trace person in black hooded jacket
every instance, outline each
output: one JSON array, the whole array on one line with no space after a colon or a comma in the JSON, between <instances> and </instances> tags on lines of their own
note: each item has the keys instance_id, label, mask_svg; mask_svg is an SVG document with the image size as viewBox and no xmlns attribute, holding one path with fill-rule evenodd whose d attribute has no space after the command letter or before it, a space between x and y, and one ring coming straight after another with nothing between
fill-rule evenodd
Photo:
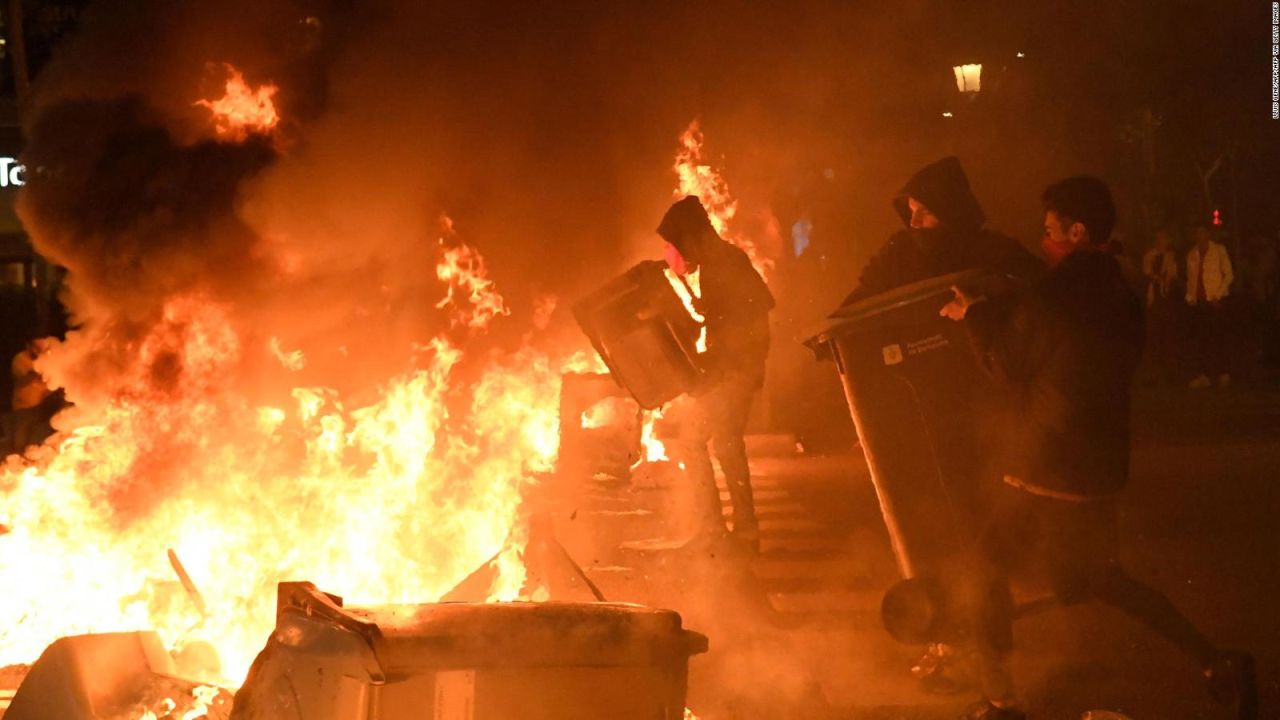
<instances>
[{"instance_id":1,"label":"person in black hooded jacket","mask_svg":"<svg viewBox=\"0 0 1280 720\"><path fill-rule=\"evenodd\" d=\"M967 270L984 269L1022 284L1030 283L1044 274L1044 265L1015 239L983 227L986 217L970 187L968 179L958 158L949 156L927 165L913 175L894 198L892 204L906 228L894 233L870 260L861 273L858 285L843 301L843 306L919 281ZM912 674L919 679L923 690L930 693L952 694L964 681L954 676L949 659L952 651L944 644L933 643L912 668ZM953 443L974 445L974 458L981 457L976 438L952 438Z\"/></svg>"},{"instance_id":2,"label":"person in black hooded jacket","mask_svg":"<svg viewBox=\"0 0 1280 720\"><path fill-rule=\"evenodd\" d=\"M959 159L949 156L926 166L912 176L892 202L906 228L893 234L871 259L861 273L858 286L844 301L845 305L921 280L971 269L987 269L1028 283L1043 273L1043 264L1012 238L984 228L985 216L971 189Z\"/></svg>"},{"instance_id":3,"label":"person in black hooded jacket","mask_svg":"<svg viewBox=\"0 0 1280 720\"><path fill-rule=\"evenodd\" d=\"M1003 606L1009 605L1007 577L1026 568L1045 572L1056 596L1066 605L1093 599L1112 606L1142 622L1196 660L1210 681L1210 691L1218 701L1238 700L1241 718L1256 716L1256 689L1251 656L1218 650L1162 594L1129 575L1119 563L1116 497L1128 482L1131 384L1143 347L1143 310L1118 261L1106 248L1116 215L1108 187L1096 178L1083 176L1065 179L1044 191L1045 235L1042 246L1052 268L1040 281L1020 292L990 300L971 297L961 288L941 314L964 322L999 391L1002 409L996 424L1001 446L995 456L1004 480L1004 492L981 546L981 560L1003 586ZM1005 613L978 613L993 622L978 640L987 701L969 716L987 720L1024 718L1013 705L1012 689L1002 665L1012 645L1012 615Z\"/></svg>"},{"instance_id":4,"label":"person in black hooded jacket","mask_svg":"<svg viewBox=\"0 0 1280 720\"><path fill-rule=\"evenodd\" d=\"M749 550L758 550L759 532L754 506L744 435L754 397L763 384L770 340L769 315L776 302L766 284L743 251L720 238L697 197L688 196L669 207L656 232L667 242L667 262L678 275L696 275L698 296L694 304L705 319L706 347L701 361L707 376L703 386L694 392L693 411L685 423L678 452L697 489L703 526L700 540L715 540L726 532L707 443L712 444L723 472L733 508L733 538Z\"/></svg>"}]
</instances>

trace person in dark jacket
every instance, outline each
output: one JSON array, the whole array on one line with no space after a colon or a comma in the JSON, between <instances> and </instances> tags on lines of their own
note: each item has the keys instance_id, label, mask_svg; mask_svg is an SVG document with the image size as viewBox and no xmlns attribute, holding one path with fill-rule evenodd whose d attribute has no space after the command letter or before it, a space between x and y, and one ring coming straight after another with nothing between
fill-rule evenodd
<instances>
[{"instance_id":1,"label":"person in dark jacket","mask_svg":"<svg viewBox=\"0 0 1280 720\"><path fill-rule=\"evenodd\" d=\"M1204 670L1216 700L1239 699L1242 718L1252 715L1256 704L1251 657L1217 650L1163 595L1127 574L1118 563L1116 497L1128 481L1131 383L1143 346L1143 308L1118 262L1106 249L1116 214L1107 185L1092 177L1072 177L1050 186L1044 193L1045 231L1042 247L1050 262L1051 272L1026 291L1005 298L982 301L957 288L955 300L941 310L944 315L965 322L979 354L1000 389L1002 405L997 431L1002 440L997 459L1006 491L982 548L983 557L1002 584L1007 606L1007 578L1016 570L1032 567L1045 573L1057 598L1066 604L1095 599L1122 611L1145 624L1193 657ZM986 701L970 715L976 718L1020 718L1002 662L1012 645L1012 614L986 612L979 617L996 620L982 636Z\"/></svg>"},{"instance_id":2,"label":"person in dark jacket","mask_svg":"<svg viewBox=\"0 0 1280 720\"><path fill-rule=\"evenodd\" d=\"M965 270L986 269L1026 282L1035 279L1043 272L1043 264L1011 237L983 228L986 216L971 189L966 175L957 157L946 157L923 168L912 176L892 202L906 228L893 234L871 259L861 273L858 286L844 301L846 305L914 282Z\"/></svg>"},{"instance_id":3,"label":"person in dark jacket","mask_svg":"<svg viewBox=\"0 0 1280 720\"><path fill-rule=\"evenodd\" d=\"M708 538L722 535L725 530L708 447L710 442L723 471L733 507L733 537L752 550L758 549L759 529L754 507L744 436L753 398L763 384L770 339L768 315L776 303L766 284L743 251L719 238L703 207L696 196L687 196L670 207L656 231L668 244L668 262L696 292L695 307L705 320L706 344L701 363L707 374L705 385L695 393L693 413L687 421L682 439L683 461L701 496L700 503Z\"/></svg>"},{"instance_id":4,"label":"person in dark jacket","mask_svg":"<svg viewBox=\"0 0 1280 720\"><path fill-rule=\"evenodd\" d=\"M915 282L962 271L979 269L991 271L1016 285L1030 283L1044 273L1044 265L1015 239L983 227L985 216L958 158L949 156L927 165L912 176L893 199L892 205L906 227L892 235L870 260L861 273L858 285L843 301L842 307ZM926 693L951 694L960 690L965 681L955 673L950 660L953 650L944 644L932 643L911 669ZM952 442L973 445L972 455L979 458L978 439L954 437Z\"/></svg>"}]
</instances>

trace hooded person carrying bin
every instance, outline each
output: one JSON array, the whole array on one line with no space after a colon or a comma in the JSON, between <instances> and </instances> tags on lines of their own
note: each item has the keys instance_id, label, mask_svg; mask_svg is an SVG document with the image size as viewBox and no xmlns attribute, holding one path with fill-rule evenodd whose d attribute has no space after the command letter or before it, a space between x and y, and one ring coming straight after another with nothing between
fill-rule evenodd
<instances>
[{"instance_id":1,"label":"hooded person carrying bin","mask_svg":"<svg viewBox=\"0 0 1280 720\"><path fill-rule=\"evenodd\" d=\"M860 276L858 286L844 301L845 305L918 281L965 270L984 269L1025 282L1033 280L1043 272L1043 264L1011 237L983 228L985 215L973 193L959 160L951 155L926 166L913 175L893 200L893 206L907 228L893 234L867 264Z\"/></svg>"},{"instance_id":2,"label":"hooded person carrying bin","mask_svg":"<svg viewBox=\"0 0 1280 720\"><path fill-rule=\"evenodd\" d=\"M706 348L701 364L707 374L707 383L694 394L694 406L681 437L680 457L699 494L700 514L704 517L702 535L712 541L726 533L707 443L711 443L722 468L733 506L733 538L752 551L758 549L759 533L753 500L744 437L753 397L763 384L770 339L768 317L775 299L743 251L719 238L698 198L689 195L671 206L656 230L666 242L667 263L695 289L697 311L705 318Z\"/></svg>"},{"instance_id":3,"label":"hooded person carrying bin","mask_svg":"<svg viewBox=\"0 0 1280 720\"><path fill-rule=\"evenodd\" d=\"M949 156L934 162L917 171L893 198L892 205L906 227L892 235L870 260L861 273L857 286L832 316L842 315L850 305L916 282L969 270L984 270L996 274L1000 287L982 288L983 293L998 295L1008 291L1007 285L1030 284L1045 272L1044 264L1014 239L984 227L985 215L971 188L963 167L957 157ZM933 642L911 670L926 693L951 694L961 689L966 681L952 668L950 647ZM951 443L973 445L976 458L983 454L975 448L979 440L975 432L972 437L954 437Z\"/></svg>"}]
</instances>

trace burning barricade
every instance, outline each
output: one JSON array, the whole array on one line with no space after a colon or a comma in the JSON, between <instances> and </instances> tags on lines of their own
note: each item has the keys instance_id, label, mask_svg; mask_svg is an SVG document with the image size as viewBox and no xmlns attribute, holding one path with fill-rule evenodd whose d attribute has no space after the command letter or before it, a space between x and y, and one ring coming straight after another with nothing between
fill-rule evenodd
<instances>
[{"instance_id":1,"label":"burning barricade","mask_svg":"<svg viewBox=\"0 0 1280 720\"><path fill-rule=\"evenodd\" d=\"M25 191L22 211L40 250L70 269L67 297L80 325L39 367L76 405L58 420L59 435L1 470L0 576L10 580L0 609L10 621L0 631L0 662L15 665L3 676L14 691L9 718L192 720L231 713L228 688L241 687L264 637L285 648L311 612L327 619L304 632L306 653L352 631L366 646L337 646L315 666L328 668L385 651L396 656L357 688L342 679L315 689L323 695L346 687L369 704L407 689L396 673L432 643L487 643L492 633L469 637L491 613L476 604L450 632L391 646L373 641L402 631L400 610L362 621L325 595L286 584L277 613L270 612L275 587L293 577L314 577L323 587L344 588L363 609L439 600L478 566L484 569L477 602L546 600L529 581L526 554L552 556L558 546L531 540L518 512L537 473L552 469L561 439L558 405L562 376L577 360L533 349L470 351L494 321L510 313L477 252L459 238L447 217L425 239L381 241L383 284L358 282L326 265L325 247L299 241L269 219L245 220L254 208L243 187L282 159L278 87L250 82L236 68L217 66L227 77L224 97L187 104L194 116L172 123L140 99L83 100L57 105L35 123L30 151L35 172ZM537 648L543 637L562 635L562 655L481 672L454 688L505 697L504 682L535 689L543 677L634 717L682 717L686 657L699 649L672 612L581 606L495 610L511 626L543 627L506 649ZM574 413L587 425L612 426L632 410L607 405ZM450 675L457 663L420 660L424 676ZM348 296L337 313L315 301L338 288ZM647 432L633 414L626 441L638 447ZM85 208L86 196L113 208L110 219ZM466 694L448 694L441 708L470 707ZM642 706L622 694L638 682L647 688ZM600 634L614 639L614 650L591 654ZM323 383L336 374L362 378L337 388ZM434 268L434 273L396 273L396 264ZM386 350L388 336L405 340L406 351ZM267 688L245 685L259 708ZM397 329L406 325L432 328L411 338ZM236 716L252 717L253 702L236 708ZM476 666L514 655L494 651ZM546 704L547 718L569 716ZM419 683L410 694L437 692ZM422 319L405 308L426 308ZM60 140L75 135L73 151Z\"/></svg>"},{"instance_id":2,"label":"burning barricade","mask_svg":"<svg viewBox=\"0 0 1280 720\"><path fill-rule=\"evenodd\" d=\"M331 151L315 130L317 109L299 100L292 61L227 64L200 61L207 92L199 94L188 62L161 83L147 75L85 95L75 86L45 92L31 120L26 161L31 171L18 208L38 252L67 269L66 301L76 327L37 367L74 405L56 420L58 435L0 468L0 616L0 664L14 667L0 676L11 691L27 675L12 712L26 718L52 667L97 666L119 656L119 681L59 672L114 699L100 706L88 690L75 711L88 718L116 714L194 718L222 712L209 693L240 686L272 626L274 593L280 583L305 577L363 607L439 601L478 567L489 567L476 600L528 601L539 591L527 581L530 532L519 520L529 488L575 447L600 448L574 432L605 434L619 451L588 460L615 473L666 454L653 428L658 404L612 393L579 406L569 371L588 371L568 352L492 341L489 328L511 313L476 249L419 196L398 205L392 189L323 165ZM696 353L696 323L662 267L645 270L682 324L680 352ZM685 166L698 170L697 146L691 134Z\"/></svg>"}]
</instances>

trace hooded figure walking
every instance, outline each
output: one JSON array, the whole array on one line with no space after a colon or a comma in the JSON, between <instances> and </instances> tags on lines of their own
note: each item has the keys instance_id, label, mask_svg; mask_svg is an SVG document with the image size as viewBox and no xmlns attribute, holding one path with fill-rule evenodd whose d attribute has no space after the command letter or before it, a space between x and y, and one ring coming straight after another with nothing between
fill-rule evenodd
<instances>
[{"instance_id":1,"label":"hooded figure walking","mask_svg":"<svg viewBox=\"0 0 1280 720\"><path fill-rule=\"evenodd\" d=\"M723 536L726 530L708 447L710 443L723 471L733 508L731 536L752 552L758 551L759 529L755 513L744 436L753 399L763 385L769 342L769 313L776 303L768 288L743 251L719 238L697 196L688 196L670 206L656 231L666 243L667 264L694 290L696 308L705 319L706 349L701 360L707 379L693 394L693 407L682 431L680 453L687 472L695 484L702 526L702 539L713 541Z\"/></svg>"},{"instance_id":2,"label":"hooded figure walking","mask_svg":"<svg viewBox=\"0 0 1280 720\"><path fill-rule=\"evenodd\" d=\"M985 269L1024 282L1030 282L1044 272L1043 264L1014 239L983 227L986 216L972 191L960 161L953 155L926 166L913 175L893 200L894 207L906 227L892 235L871 259L860 275L858 286L844 301L845 305L915 282L964 270Z\"/></svg>"}]
</instances>

